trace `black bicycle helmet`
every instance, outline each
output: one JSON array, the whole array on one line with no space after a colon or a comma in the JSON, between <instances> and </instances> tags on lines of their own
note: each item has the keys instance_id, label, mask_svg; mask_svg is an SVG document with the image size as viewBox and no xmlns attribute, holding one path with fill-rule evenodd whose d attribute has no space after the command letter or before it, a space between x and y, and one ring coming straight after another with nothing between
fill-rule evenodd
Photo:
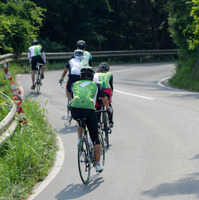
<instances>
[{"instance_id":1,"label":"black bicycle helmet","mask_svg":"<svg viewBox=\"0 0 199 200\"><path fill-rule=\"evenodd\" d=\"M37 45L38 44L37 40L33 40L31 44L33 45Z\"/></svg>"},{"instance_id":2,"label":"black bicycle helmet","mask_svg":"<svg viewBox=\"0 0 199 200\"><path fill-rule=\"evenodd\" d=\"M77 41L77 48L81 49L85 49L86 47L86 42L82 40L78 40L80 41Z\"/></svg>"},{"instance_id":3,"label":"black bicycle helmet","mask_svg":"<svg viewBox=\"0 0 199 200\"><path fill-rule=\"evenodd\" d=\"M77 57L82 57L83 55L83 51L81 50L75 50L74 52L74 56Z\"/></svg>"},{"instance_id":4,"label":"black bicycle helmet","mask_svg":"<svg viewBox=\"0 0 199 200\"><path fill-rule=\"evenodd\" d=\"M94 69L92 67L88 66L85 67L83 67L80 71L82 81L83 80L93 80L94 73Z\"/></svg>"},{"instance_id":5,"label":"black bicycle helmet","mask_svg":"<svg viewBox=\"0 0 199 200\"><path fill-rule=\"evenodd\" d=\"M99 66L99 70L102 71L109 71L109 67L110 68L108 63L104 62L102 62Z\"/></svg>"}]
</instances>

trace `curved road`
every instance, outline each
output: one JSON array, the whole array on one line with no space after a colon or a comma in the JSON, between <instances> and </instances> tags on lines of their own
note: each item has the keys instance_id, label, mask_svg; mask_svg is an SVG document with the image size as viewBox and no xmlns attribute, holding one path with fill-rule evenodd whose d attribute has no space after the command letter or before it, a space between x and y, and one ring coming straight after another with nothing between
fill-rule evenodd
<instances>
[{"instance_id":1,"label":"curved road","mask_svg":"<svg viewBox=\"0 0 199 200\"><path fill-rule=\"evenodd\" d=\"M75 121L69 127L66 122L66 103L65 90L59 86L58 81L61 76L62 71L50 71L45 73L45 77L41 91L41 95L35 96L30 93L30 85L31 87L30 75L21 75L19 78L25 93L35 98L43 105L47 102L46 106L48 119L58 134L61 139L61 150L65 150L59 156L64 158L63 164L61 159L59 160L57 168L57 174L44 184L35 186L38 193L32 195L30 199L39 200L67 200L65 199L107 200L111 199L118 200L149 200L153 199L168 200L194 200L199 199L199 136L198 132L199 110L198 102L199 94L185 91L168 88L161 85L160 80L172 75L175 66L172 63L153 63L147 64L115 65L110 68L114 76L114 94L113 98L114 118L115 125L110 136L111 147L106 154L106 160L105 169L103 173L95 175L90 184L86 186L82 184L78 173L77 160L77 138L75 126Z\"/></svg>"}]
</instances>

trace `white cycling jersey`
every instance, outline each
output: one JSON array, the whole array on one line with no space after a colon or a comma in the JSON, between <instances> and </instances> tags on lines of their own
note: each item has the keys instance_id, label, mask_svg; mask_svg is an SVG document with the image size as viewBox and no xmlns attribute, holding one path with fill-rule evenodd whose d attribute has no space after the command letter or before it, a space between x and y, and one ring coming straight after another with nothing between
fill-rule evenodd
<instances>
[{"instance_id":1,"label":"white cycling jersey","mask_svg":"<svg viewBox=\"0 0 199 200\"><path fill-rule=\"evenodd\" d=\"M83 66L80 58L74 58L70 60L69 63L70 67L69 70L71 75L80 75L80 71Z\"/></svg>"},{"instance_id":2,"label":"white cycling jersey","mask_svg":"<svg viewBox=\"0 0 199 200\"><path fill-rule=\"evenodd\" d=\"M42 47L40 46L42 45L34 45L30 47L29 46L28 53L28 58L31 63L31 58L37 56L41 56L45 63L46 63L46 57Z\"/></svg>"}]
</instances>

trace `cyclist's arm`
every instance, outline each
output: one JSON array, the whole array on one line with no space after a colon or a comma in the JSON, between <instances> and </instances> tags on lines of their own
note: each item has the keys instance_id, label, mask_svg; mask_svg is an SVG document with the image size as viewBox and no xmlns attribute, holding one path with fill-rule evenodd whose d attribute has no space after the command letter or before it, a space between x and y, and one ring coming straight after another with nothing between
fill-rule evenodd
<instances>
[{"instance_id":1,"label":"cyclist's arm","mask_svg":"<svg viewBox=\"0 0 199 200\"><path fill-rule=\"evenodd\" d=\"M113 75L112 75L110 80L109 81L110 87L111 85L112 93L113 91Z\"/></svg>"},{"instance_id":2,"label":"cyclist's arm","mask_svg":"<svg viewBox=\"0 0 199 200\"><path fill-rule=\"evenodd\" d=\"M93 67L92 66L92 59L89 59L89 66Z\"/></svg>"},{"instance_id":3,"label":"cyclist's arm","mask_svg":"<svg viewBox=\"0 0 199 200\"><path fill-rule=\"evenodd\" d=\"M43 58L44 63L46 63L46 57L44 52L42 52L41 54L42 60Z\"/></svg>"},{"instance_id":4,"label":"cyclist's arm","mask_svg":"<svg viewBox=\"0 0 199 200\"><path fill-rule=\"evenodd\" d=\"M101 98L103 102L103 103L107 109L108 111L110 108L109 103L107 99L106 94L104 91L104 90L100 84L97 84L98 88L98 94L97 98L101 97Z\"/></svg>"},{"instance_id":5,"label":"cyclist's arm","mask_svg":"<svg viewBox=\"0 0 199 200\"><path fill-rule=\"evenodd\" d=\"M62 72L61 80L64 80L64 78L68 72L69 70L70 65L68 61L66 65L66 66L63 73Z\"/></svg>"},{"instance_id":6,"label":"cyclist's arm","mask_svg":"<svg viewBox=\"0 0 199 200\"><path fill-rule=\"evenodd\" d=\"M101 98L103 102L103 103L107 109L108 111L110 108L109 103L107 99L107 97L101 97Z\"/></svg>"},{"instance_id":7,"label":"cyclist's arm","mask_svg":"<svg viewBox=\"0 0 199 200\"><path fill-rule=\"evenodd\" d=\"M66 75L68 71L68 68L65 68L64 72L62 74L61 79L64 80L64 78Z\"/></svg>"},{"instance_id":8,"label":"cyclist's arm","mask_svg":"<svg viewBox=\"0 0 199 200\"><path fill-rule=\"evenodd\" d=\"M92 55L89 53L90 54L89 59L89 66L93 67L92 66Z\"/></svg>"},{"instance_id":9,"label":"cyclist's arm","mask_svg":"<svg viewBox=\"0 0 199 200\"><path fill-rule=\"evenodd\" d=\"M28 55L29 63L31 63L31 53L28 49Z\"/></svg>"}]
</instances>

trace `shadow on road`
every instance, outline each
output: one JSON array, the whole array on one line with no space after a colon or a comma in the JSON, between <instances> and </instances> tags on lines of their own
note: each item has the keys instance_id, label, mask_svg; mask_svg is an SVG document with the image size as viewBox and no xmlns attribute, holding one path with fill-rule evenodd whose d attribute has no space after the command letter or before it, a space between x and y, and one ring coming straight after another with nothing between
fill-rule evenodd
<instances>
[{"instance_id":1,"label":"shadow on road","mask_svg":"<svg viewBox=\"0 0 199 200\"><path fill-rule=\"evenodd\" d=\"M104 182L101 176L96 178L97 175L98 177L98 174L96 174L95 179L94 177L88 185L80 184L72 184L65 186L67 187L55 196L55 199L59 200L74 199L81 197L93 191L98 187L100 186L100 184Z\"/></svg>"},{"instance_id":2,"label":"shadow on road","mask_svg":"<svg viewBox=\"0 0 199 200\"><path fill-rule=\"evenodd\" d=\"M183 178L172 183L165 183L161 184L155 188L150 190L145 191L141 194L144 195L149 196L153 198L156 198L166 196L185 195L196 195L198 199L199 197L199 189L198 191L199 185L199 173L195 173L187 175L187 177Z\"/></svg>"}]
</instances>

